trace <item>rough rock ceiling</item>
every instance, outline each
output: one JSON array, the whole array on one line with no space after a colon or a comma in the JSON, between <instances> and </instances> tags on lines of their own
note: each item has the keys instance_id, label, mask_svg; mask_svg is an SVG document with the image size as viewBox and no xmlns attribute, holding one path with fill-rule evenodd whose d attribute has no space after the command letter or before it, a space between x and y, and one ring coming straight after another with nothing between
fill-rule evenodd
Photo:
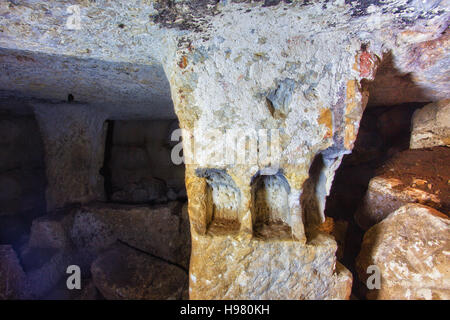
<instances>
[{"instance_id":1,"label":"rough rock ceiling","mask_svg":"<svg viewBox=\"0 0 450 320\"><path fill-rule=\"evenodd\" d=\"M113 119L149 118L175 118L169 84L160 61L161 56L166 57L167 40L171 31L159 31L157 27L149 25L149 15L156 13L149 1L57 1L26 1L1 1L0 6L0 87L4 96L13 95L22 97L61 101L66 100L69 93L73 94L75 101L92 104L108 112ZM69 29L66 24L72 14L67 9L72 5L80 7L81 29Z\"/></svg>"},{"instance_id":2,"label":"rough rock ceiling","mask_svg":"<svg viewBox=\"0 0 450 320\"><path fill-rule=\"evenodd\" d=\"M71 92L77 101L90 103L110 111L112 118L130 118L137 117L174 118L169 82L165 74L170 74L171 62L179 49L185 47L195 33L202 34L206 41L214 36L218 31L211 27L211 20L218 16L231 16L237 11L239 18L254 21L258 15L264 15L271 11L282 10L295 12L297 22L305 26L303 36L314 38L314 34L333 33L339 37L343 30L371 43L377 30L383 30L387 42L378 48L379 53L392 47L392 33L410 27L406 33L396 37L398 48L393 54L395 70L384 70L383 75L372 88L372 97L368 105L386 105L403 102L436 100L448 96L448 89L445 85L448 81L448 36L444 33L447 27L448 13L445 9L448 5L447 1L435 0L422 1L408 0L386 1L225 1L208 0L196 1L153 1L149 0L111 1L70 0L66 1L5 0L0 2L0 63L2 70L0 77L0 90L21 96L52 100L65 100ZM80 29L67 28L67 21L75 14L67 8L74 4L80 9ZM427 64L422 63L420 55L424 50L432 57ZM267 21L267 23L281 23L280 28L286 27L282 21ZM404 94L396 96L399 86ZM423 41L417 47L408 44ZM442 32L442 39L435 39Z\"/></svg>"},{"instance_id":3,"label":"rough rock ceiling","mask_svg":"<svg viewBox=\"0 0 450 320\"><path fill-rule=\"evenodd\" d=\"M0 77L0 88L11 95L28 98L51 100L57 102L67 100L68 95L72 94L76 102L89 103L108 113L112 119L124 119L147 117L158 119L175 118L172 102L170 98L170 87L162 67L155 65L142 65L123 62L116 62L43 53L0 48L0 63L2 70Z\"/></svg>"},{"instance_id":4,"label":"rough rock ceiling","mask_svg":"<svg viewBox=\"0 0 450 320\"><path fill-rule=\"evenodd\" d=\"M0 90L12 95L49 100L65 100L70 92L78 102L90 103L110 112L112 118L175 118L169 82L165 74L176 51L186 46L193 34L202 33L206 40L221 32L211 27L210 21L216 15L230 14L237 9L241 18L250 21L270 10L279 10L282 5L284 10L296 10L298 22L308 27L302 36L324 33L335 33L338 37L344 29L350 34L358 34L361 39L373 40L369 32L385 28L386 38L391 37L387 24L398 30L413 24L413 28L396 40L400 46L387 68L380 68L380 75L371 86L371 98L368 105L390 105L404 102L436 100L447 96L448 68L448 46L446 1L318 1L153 1L149 0L115 1L54 1L16 0L0 2ZM67 8L76 4L80 13L80 29L71 29L65 24L75 14ZM431 56L425 65L420 56L424 50ZM421 41L420 45L408 46L409 42ZM444 36L435 39L441 31ZM403 94L397 95L400 87ZM379 47L380 52L387 49Z\"/></svg>"}]
</instances>

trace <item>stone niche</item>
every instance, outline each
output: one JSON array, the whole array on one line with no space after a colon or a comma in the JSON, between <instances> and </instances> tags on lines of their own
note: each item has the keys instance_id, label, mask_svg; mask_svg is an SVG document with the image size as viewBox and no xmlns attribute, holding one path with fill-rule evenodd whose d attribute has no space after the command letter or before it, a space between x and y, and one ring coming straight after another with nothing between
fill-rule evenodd
<instances>
[{"instance_id":1,"label":"stone niche","mask_svg":"<svg viewBox=\"0 0 450 320\"><path fill-rule=\"evenodd\" d=\"M274 175L258 175L252 179L252 196L254 215L254 230L257 237L273 237L277 236L282 237L283 234L289 238L291 234L290 212L288 198L290 191L290 187L288 182L281 172Z\"/></svg>"},{"instance_id":2,"label":"stone niche","mask_svg":"<svg viewBox=\"0 0 450 320\"><path fill-rule=\"evenodd\" d=\"M108 121L108 129L105 152L105 161L101 171L105 179L105 190L108 201L134 204L145 203L163 203L169 200L186 200L186 193L184 185L184 165L175 165L171 159L171 152L174 144L171 140L171 133L178 128L177 120L118 120L116 121Z\"/></svg>"},{"instance_id":3,"label":"stone niche","mask_svg":"<svg viewBox=\"0 0 450 320\"><path fill-rule=\"evenodd\" d=\"M229 234L238 232L241 225L241 219L239 215L240 196L240 192L232 178L223 170L213 169L197 169L197 176L202 177L206 180L207 184L205 192L206 201L205 212L205 223L207 226L209 234Z\"/></svg>"}]
</instances>

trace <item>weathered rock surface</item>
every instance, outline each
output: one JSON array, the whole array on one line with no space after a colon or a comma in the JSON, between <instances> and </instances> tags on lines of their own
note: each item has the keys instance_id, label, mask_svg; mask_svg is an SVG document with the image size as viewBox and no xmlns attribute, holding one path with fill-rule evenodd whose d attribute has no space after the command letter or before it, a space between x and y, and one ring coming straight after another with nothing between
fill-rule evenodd
<instances>
[{"instance_id":1,"label":"weathered rock surface","mask_svg":"<svg viewBox=\"0 0 450 320\"><path fill-rule=\"evenodd\" d=\"M109 106L127 105L127 108L115 108L117 113L130 114L166 113L156 106L170 104L170 88L165 78L161 61L168 60L179 41L188 43L194 32L207 37L214 27L209 23L213 17L228 16L236 12L248 22L249 29L257 25L255 17L262 13L266 19L272 18L282 28L283 23L272 15L281 12L292 13L302 17L296 24L303 23L311 27L301 29L303 33L318 34L321 30L329 33L331 39L340 30L377 46L384 42L386 50L393 48L397 72L385 81L381 91L376 93L379 101L397 97L397 83L406 78L405 97L411 99L421 98L433 101L429 96L444 97L448 94L445 59L448 54L448 36L446 30L447 13L443 2L433 1L428 2L395 0L367 3L363 1L339 2L319 1L310 2L264 1L251 2L247 1L178 1L174 3L163 1L150 1L144 5L139 1L133 0L127 5L110 2L78 2L81 13L79 30L72 30L67 27L67 4L56 1L37 3L30 1L1 4L0 10L2 17L2 37L0 47L6 48L4 60L10 72L3 74L2 85L11 89L58 100L65 99L67 92L74 91L81 101L91 101ZM69 57L76 57L73 62L85 66L79 69L67 62ZM89 71L95 68L102 69L101 74ZM222 29L231 28L223 22ZM33 56L26 53L30 50L34 50ZM50 80L46 75L53 72ZM102 18L111 15L114 19ZM269 36L267 44L273 40ZM131 35L134 41L128 41Z\"/></svg>"},{"instance_id":2,"label":"weathered rock surface","mask_svg":"<svg viewBox=\"0 0 450 320\"><path fill-rule=\"evenodd\" d=\"M73 225L70 236L76 247L80 250L95 257L99 252L105 249L118 240L138 249L172 262L188 267L190 254L190 244L189 223L186 210L182 210L182 204L178 202L170 202L169 204L150 207L99 203L85 206L75 213Z\"/></svg>"},{"instance_id":3,"label":"weathered rock surface","mask_svg":"<svg viewBox=\"0 0 450 320\"><path fill-rule=\"evenodd\" d=\"M168 201L166 197L167 192L167 188L164 182L160 180L150 178L139 182L135 183L128 184L123 186L123 190L118 191L114 192L111 196L111 200L115 202L130 203L135 203L137 204L154 202L159 203Z\"/></svg>"},{"instance_id":4,"label":"weathered rock surface","mask_svg":"<svg viewBox=\"0 0 450 320\"><path fill-rule=\"evenodd\" d=\"M398 0L366 2L362 1L181 1L119 2L79 2L81 25L75 30L67 25L67 4L59 1L34 2L34 1L0 3L1 34L0 43L0 59L7 72L0 74L0 87L26 96L59 101L72 92L79 101L88 101L90 105L43 106L35 108L46 145L49 183L47 198L49 208L103 198L103 187L99 171L103 158L102 124L107 119L140 118L171 115L172 100L181 128L189 130L183 137L184 151L189 150L188 137L196 138L196 150L200 157L186 166L186 180L193 239L195 267L212 282L191 287L192 296L276 298L304 298L335 297L334 253L336 245L332 240L307 245L307 219L315 225L324 221L324 200L343 155L351 152L370 91L376 103L434 100L448 98L448 13L444 3ZM280 148L271 158L237 164L228 162L228 157L211 157L225 148L209 134L208 129L233 132L261 143L265 140L257 135L260 129L272 130L271 144L279 140ZM249 265L249 279L256 279L272 260L267 257L277 256L275 272L292 265L288 272L280 271L280 275L296 281L292 293L287 292L274 272L264 288L232 274L242 269L241 260ZM93 223L91 236L79 237L81 248L91 239L94 247L99 248L116 237L109 223ZM394 58L378 91L366 83L375 79L377 66L390 55ZM319 264L318 276L306 283L308 266ZM267 179L260 173L273 165L279 168ZM398 82L409 91L401 95L392 94ZM224 268L231 274L227 280L220 279L215 272ZM228 259L219 255L223 248L234 258L227 270ZM135 191L132 196L140 200L146 197L143 191ZM316 159L322 159L317 170L309 174ZM238 146L232 145L232 153L245 154ZM268 180L260 183L252 191L252 180ZM216 260L200 259L216 255L214 249L220 249ZM310 261L301 254L315 257ZM247 288L237 289L241 282ZM219 287L219 292L208 293Z\"/></svg>"},{"instance_id":5,"label":"weathered rock surface","mask_svg":"<svg viewBox=\"0 0 450 320\"><path fill-rule=\"evenodd\" d=\"M160 300L173 299L181 299L183 290L187 284L187 274L185 270L156 258L123 245L115 245L101 254L92 264L91 271L95 285L106 299L156 299Z\"/></svg>"},{"instance_id":6,"label":"weathered rock surface","mask_svg":"<svg viewBox=\"0 0 450 320\"><path fill-rule=\"evenodd\" d=\"M81 289L76 289L70 290L67 288L66 279L63 279L52 291L43 297L44 300L98 300L102 298L94 284L92 279L81 279Z\"/></svg>"},{"instance_id":7,"label":"weathered rock surface","mask_svg":"<svg viewBox=\"0 0 450 320\"><path fill-rule=\"evenodd\" d=\"M11 246L7 245L0 245L0 300L13 299L21 299L29 297L29 293L26 276L21 266L18 258L14 250Z\"/></svg>"},{"instance_id":8,"label":"weathered rock surface","mask_svg":"<svg viewBox=\"0 0 450 320\"><path fill-rule=\"evenodd\" d=\"M379 268L381 275L381 289L368 290L366 298L373 299L439 299L448 300L450 296L450 220L443 214L429 207L417 204L407 204L394 212L381 222L368 230L365 234L360 253L357 259L357 266L360 279L365 283L368 277L366 270L368 266L374 265Z\"/></svg>"},{"instance_id":9,"label":"weathered rock surface","mask_svg":"<svg viewBox=\"0 0 450 320\"><path fill-rule=\"evenodd\" d=\"M192 34L187 42L182 42L176 52L176 62L168 66L173 101L181 128L189 130L183 137L184 150L191 150L188 138L195 137L195 160L186 165L186 181L192 230L192 250L190 274L190 298L284 299L329 298L334 277L330 266L335 264L335 243L330 241L312 248L308 246L308 229L324 221L324 203L336 170L345 154L353 148L362 114L368 101L368 89L364 84L375 79L377 66L390 48L394 57L401 56L405 61L411 47L418 42L438 38L445 29L436 25L424 27L431 34L412 37L392 30L393 17L379 6L371 6L371 14L381 19L342 20L346 5L317 3L299 8L294 5L287 8L281 2L271 7L244 4L248 11L240 12L236 2L224 7L223 15L213 15L198 33ZM279 133L279 152L272 153L270 161L255 159L239 162L220 155L224 148L220 134L228 132L257 141L260 147L264 140L256 134L261 128ZM276 162L279 170L272 173L277 183L261 183L252 188L254 180L272 180L260 173ZM320 265L316 279L301 252L309 252L318 250L313 262ZM238 142L226 144L231 153L256 155L249 143L240 151ZM427 89L440 88L443 82L432 84L427 75L421 82ZM401 65L401 70L420 70L413 58L409 66ZM342 24L351 23L353 32L343 32ZM431 89L421 97L433 96ZM444 51L441 59L446 60L448 53ZM273 238L293 240L277 242ZM440 96L449 90L443 87ZM209 129L217 129L213 135Z\"/></svg>"},{"instance_id":10,"label":"weathered rock surface","mask_svg":"<svg viewBox=\"0 0 450 320\"><path fill-rule=\"evenodd\" d=\"M344 256L345 245L346 235L348 227L348 222L344 220L335 220L331 217L327 217L324 223L319 226L318 230L325 232L333 236L336 241L338 248L336 254L337 259L341 261Z\"/></svg>"},{"instance_id":11,"label":"weathered rock surface","mask_svg":"<svg viewBox=\"0 0 450 320\"><path fill-rule=\"evenodd\" d=\"M172 142L171 137L172 133L178 126L178 122L173 120L135 121L114 121L111 153L111 159L108 165L111 171L111 186L114 193L112 197L113 201L134 202L149 202L157 200L163 201L169 187L177 191L184 189L184 165L174 165L171 159Z\"/></svg>"},{"instance_id":12,"label":"weathered rock surface","mask_svg":"<svg viewBox=\"0 0 450 320\"><path fill-rule=\"evenodd\" d=\"M397 154L383 165L378 171L375 177L371 179L369 186L363 201L355 214L355 219L362 229L366 229L385 218L386 216L400 207L408 203L419 203L424 204L439 210L448 215L450 211L450 169L448 165L448 159L450 159L450 148L444 147L436 147L429 149L407 150Z\"/></svg>"},{"instance_id":13,"label":"weathered rock surface","mask_svg":"<svg viewBox=\"0 0 450 320\"><path fill-rule=\"evenodd\" d=\"M28 243L28 247L35 248L60 249L68 249L71 245L70 239L67 231L68 231L73 221L73 210L67 210L63 213L51 214L33 220L31 228L30 237Z\"/></svg>"},{"instance_id":14,"label":"weathered rock surface","mask_svg":"<svg viewBox=\"0 0 450 320\"><path fill-rule=\"evenodd\" d=\"M40 299L51 292L58 284L61 281L67 276L67 267L71 265L79 265L83 270L84 266L80 263L80 259L74 251L59 250L53 253L42 262L41 265L37 266L31 270L27 271L27 279L30 289L32 298Z\"/></svg>"},{"instance_id":15,"label":"weathered rock surface","mask_svg":"<svg viewBox=\"0 0 450 320\"><path fill-rule=\"evenodd\" d=\"M37 104L33 105L45 148L46 173L48 182L46 193L47 208L49 211L66 206L73 203L83 203L93 200L102 200L104 196L103 178L99 173L104 160L105 132L104 122L107 116L100 112L95 112L89 106L74 104Z\"/></svg>"},{"instance_id":16,"label":"weathered rock surface","mask_svg":"<svg viewBox=\"0 0 450 320\"><path fill-rule=\"evenodd\" d=\"M265 239L241 240L228 236L198 236L193 243L190 271L190 299L345 299L349 297L352 280L351 274L342 266L336 267L335 253L337 244L327 235L323 234L306 246L290 239Z\"/></svg>"},{"instance_id":17,"label":"weathered rock surface","mask_svg":"<svg viewBox=\"0 0 450 320\"><path fill-rule=\"evenodd\" d=\"M412 127L410 144L410 148L413 149L427 148L437 146L445 146L450 147L450 99L449 99L429 104L414 113L412 120Z\"/></svg>"},{"instance_id":18,"label":"weathered rock surface","mask_svg":"<svg viewBox=\"0 0 450 320\"><path fill-rule=\"evenodd\" d=\"M12 240L14 234L13 229L19 225L12 226L14 218L3 218L3 216L18 216L22 215L30 220L35 217L45 213L45 186L44 151L42 140L39 134L39 129L36 120L30 116L13 116L6 114L0 114L0 224L8 225L12 229L1 228L0 233L0 240L7 237ZM3 243L12 243L12 241L4 241ZM20 229L16 234L20 235Z\"/></svg>"},{"instance_id":19,"label":"weathered rock surface","mask_svg":"<svg viewBox=\"0 0 450 320\"><path fill-rule=\"evenodd\" d=\"M95 299L99 298L93 285L83 280L83 291L70 291L65 287L66 271L69 265L79 265L83 279L91 278L91 264L100 254L113 244L123 242L149 257L183 271L186 279L181 286L179 298L186 298L187 292L187 276L184 270L188 268L190 255L190 242L189 223L186 206L179 202L172 202L168 204L151 207L146 207L99 203L95 203L78 208L66 208L34 220L28 242L20 250L20 257L25 272L21 271L26 280L28 297L39 299ZM148 269L137 269L137 273Z\"/></svg>"}]
</instances>

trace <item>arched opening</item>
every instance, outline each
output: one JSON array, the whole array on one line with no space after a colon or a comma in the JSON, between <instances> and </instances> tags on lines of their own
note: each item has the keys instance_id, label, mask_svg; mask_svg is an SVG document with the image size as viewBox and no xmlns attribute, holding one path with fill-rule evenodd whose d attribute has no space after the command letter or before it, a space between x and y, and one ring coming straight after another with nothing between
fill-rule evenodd
<instances>
[{"instance_id":1,"label":"arched opening","mask_svg":"<svg viewBox=\"0 0 450 320\"><path fill-rule=\"evenodd\" d=\"M207 220L206 222L208 234L213 234L215 235L236 233L239 231L241 222L240 221L239 213L240 201L240 192L232 178L225 170L217 169L197 169L196 172L197 176L206 179L207 185L208 183L206 198L207 196Z\"/></svg>"},{"instance_id":2,"label":"arched opening","mask_svg":"<svg viewBox=\"0 0 450 320\"><path fill-rule=\"evenodd\" d=\"M291 237L291 221L289 203L290 186L287 180L281 172L271 175L261 175L257 174L252 180L251 184L253 204L253 210L254 236L259 237L267 238L274 237Z\"/></svg>"},{"instance_id":3,"label":"arched opening","mask_svg":"<svg viewBox=\"0 0 450 320\"><path fill-rule=\"evenodd\" d=\"M106 199L110 202L132 204L159 204L171 201L186 201L186 192L184 184L184 165L175 165L171 159L171 151L174 143L170 139L173 131L178 128L178 120L164 119L162 120L107 120L108 128L105 145L104 163L101 171L105 180L105 189Z\"/></svg>"}]
</instances>

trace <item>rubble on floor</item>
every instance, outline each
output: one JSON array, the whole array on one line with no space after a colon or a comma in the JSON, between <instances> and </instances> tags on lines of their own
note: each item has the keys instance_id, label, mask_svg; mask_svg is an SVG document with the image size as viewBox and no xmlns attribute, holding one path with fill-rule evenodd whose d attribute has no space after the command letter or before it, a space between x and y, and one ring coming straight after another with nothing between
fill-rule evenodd
<instances>
[{"instance_id":1,"label":"rubble on floor","mask_svg":"<svg viewBox=\"0 0 450 320\"><path fill-rule=\"evenodd\" d=\"M446 214L450 214L450 168L449 164L450 154L450 148L446 147L432 147L434 148L408 150L398 153L377 170L375 177L371 179L367 192L359 208L355 214L355 219L361 228L366 229L385 218L386 216L403 205L409 203L419 203L427 205L441 211Z\"/></svg>"},{"instance_id":2,"label":"rubble on floor","mask_svg":"<svg viewBox=\"0 0 450 320\"><path fill-rule=\"evenodd\" d=\"M40 299L89 299L118 298L111 288L117 285L115 281L121 277L124 272L138 280L128 283L133 287L121 291L120 298L131 299L187 299L187 272L190 256L190 235L187 208L180 202L174 201L164 205L148 206L137 206L99 202L59 210L34 220L28 241L16 251L10 246L0 246L0 298L17 299L23 298ZM81 268L82 290L68 290L65 282L68 276L66 268L72 264ZM116 267L117 274L106 268Z\"/></svg>"},{"instance_id":3,"label":"rubble on floor","mask_svg":"<svg viewBox=\"0 0 450 320\"><path fill-rule=\"evenodd\" d=\"M165 262L152 256L121 244L117 244L101 253L93 263L91 267L91 272L95 285L106 299L131 299L170 300L182 298L183 290L187 289L187 282L188 276L186 271L177 266Z\"/></svg>"}]
</instances>

